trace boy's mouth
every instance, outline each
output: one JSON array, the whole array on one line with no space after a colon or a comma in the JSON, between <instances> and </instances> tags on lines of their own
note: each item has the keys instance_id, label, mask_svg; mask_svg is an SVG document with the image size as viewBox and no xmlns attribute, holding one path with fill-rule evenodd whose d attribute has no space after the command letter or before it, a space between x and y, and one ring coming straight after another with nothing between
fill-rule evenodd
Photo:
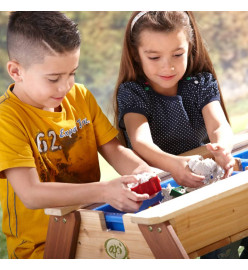
<instances>
[{"instance_id":1,"label":"boy's mouth","mask_svg":"<svg viewBox=\"0 0 248 270\"><path fill-rule=\"evenodd\" d=\"M57 101L61 101L65 98L63 97L53 97L51 98Z\"/></svg>"}]
</instances>

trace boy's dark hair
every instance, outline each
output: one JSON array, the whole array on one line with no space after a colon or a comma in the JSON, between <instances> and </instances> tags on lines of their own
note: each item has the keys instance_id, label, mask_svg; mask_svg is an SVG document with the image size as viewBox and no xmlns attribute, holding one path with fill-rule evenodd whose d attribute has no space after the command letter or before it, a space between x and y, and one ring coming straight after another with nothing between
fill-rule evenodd
<instances>
[{"instance_id":1,"label":"boy's dark hair","mask_svg":"<svg viewBox=\"0 0 248 270\"><path fill-rule=\"evenodd\" d=\"M34 11L35 12L26 11L24 12L13 12L10 14L7 32L7 47L10 60L15 60L25 66L28 66L33 63L42 61L45 55L54 55L58 53L62 53L69 52L80 47L80 36L77 24L68 18L62 13L58 12Z\"/></svg>"}]
</instances>

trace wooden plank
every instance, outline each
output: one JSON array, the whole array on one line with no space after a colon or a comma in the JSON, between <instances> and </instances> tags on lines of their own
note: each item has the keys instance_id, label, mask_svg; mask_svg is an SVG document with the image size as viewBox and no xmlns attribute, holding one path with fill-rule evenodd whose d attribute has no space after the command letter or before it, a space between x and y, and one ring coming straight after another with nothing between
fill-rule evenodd
<instances>
[{"instance_id":1,"label":"wooden plank","mask_svg":"<svg viewBox=\"0 0 248 270\"><path fill-rule=\"evenodd\" d=\"M242 171L242 163L240 158L235 158L235 164L233 168L233 171Z\"/></svg>"},{"instance_id":2,"label":"wooden plank","mask_svg":"<svg viewBox=\"0 0 248 270\"><path fill-rule=\"evenodd\" d=\"M168 220L172 219L188 211L199 211L199 209L210 204L210 203L215 202L216 204L216 211L218 214L218 201L220 200L248 189L248 170L240 173L223 180L217 182L194 191L166 202L147 209L136 214L129 214L133 222L140 224L148 224L146 225L161 223ZM243 199L247 202L248 197Z\"/></svg>"},{"instance_id":3,"label":"wooden plank","mask_svg":"<svg viewBox=\"0 0 248 270\"><path fill-rule=\"evenodd\" d=\"M86 205L73 205L71 206L60 207L52 208L48 208L44 209L44 211L46 215L57 216L62 216L79 209L80 207L84 207Z\"/></svg>"},{"instance_id":4,"label":"wooden plank","mask_svg":"<svg viewBox=\"0 0 248 270\"><path fill-rule=\"evenodd\" d=\"M240 233L235 234L230 237L231 241L231 242L235 242L246 237L248 237L248 229L247 229L243 231L238 232Z\"/></svg>"},{"instance_id":5,"label":"wooden plank","mask_svg":"<svg viewBox=\"0 0 248 270\"><path fill-rule=\"evenodd\" d=\"M208 254L208 253L225 246L229 244L230 244L230 238L228 237L224 239L223 239L212 244L204 247L196 251L189 254L189 257L192 258L196 258L206 254Z\"/></svg>"},{"instance_id":6,"label":"wooden plank","mask_svg":"<svg viewBox=\"0 0 248 270\"><path fill-rule=\"evenodd\" d=\"M154 256L151 251L142 234L139 229L137 224L131 222L130 217L123 215L123 221L125 228L125 232L121 231L113 231L107 229L103 211L91 211L82 209L78 211L81 216L81 223L80 230L77 243L77 249L76 253L75 258L86 259L108 259L110 258L105 249L105 245L106 241L113 238L121 241L126 248L128 253L128 258L133 259L135 258L140 259L154 259Z\"/></svg>"},{"instance_id":7,"label":"wooden plank","mask_svg":"<svg viewBox=\"0 0 248 270\"><path fill-rule=\"evenodd\" d=\"M56 217L52 216L50 217L48 229L46 242L45 246L44 257L46 259L68 259L75 258L76 249L76 245L81 221L79 212L75 211L62 217L60 216Z\"/></svg>"},{"instance_id":8,"label":"wooden plank","mask_svg":"<svg viewBox=\"0 0 248 270\"><path fill-rule=\"evenodd\" d=\"M234 235L238 236L238 234L248 228L247 220L248 218L248 206L247 195L248 189L243 191L218 200L198 209L198 211L193 210L185 212L171 221L171 223L184 247L188 253L195 251L231 236ZM240 233L240 239L243 237ZM237 236L235 240L239 240Z\"/></svg>"},{"instance_id":9,"label":"wooden plank","mask_svg":"<svg viewBox=\"0 0 248 270\"><path fill-rule=\"evenodd\" d=\"M233 243L248 236L248 229L235 234L230 236L214 243L210 245L204 247L200 249L189 254L190 259L191 258L194 258L199 257L215 250L225 246L231 243Z\"/></svg>"},{"instance_id":10,"label":"wooden plank","mask_svg":"<svg viewBox=\"0 0 248 270\"><path fill-rule=\"evenodd\" d=\"M248 149L248 130L247 130L243 132L234 136L234 141L233 139L234 144L233 151L231 152L236 153L238 153L236 152L242 151L246 149Z\"/></svg>"},{"instance_id":11,"label":"wooden plank","mask_svg":"<svg viewBox=\"0 0 248 270\"><path fill-rule=\"evenodd\" d=\"M183 259L189 258L181 243L176 234L173 228L168 221L163 223L150 226L144 225L139 225L140 230L142 233L155 257L155 258L160 259Z\"/></svg>"},{"instance_id":12,"label":"wooden plank","mask_svg":"<svg viewBox=\"0 0 248 270\"><path fill-rule=\"evenodd\" d=\"M185 156L200 155L204 158L212 158L212 159L214 158L213 154L209 151L207 150L206 146L200 146L200 147L193 149L189 151L183 153L178 156Z\"/></svg>"}]
</instances>

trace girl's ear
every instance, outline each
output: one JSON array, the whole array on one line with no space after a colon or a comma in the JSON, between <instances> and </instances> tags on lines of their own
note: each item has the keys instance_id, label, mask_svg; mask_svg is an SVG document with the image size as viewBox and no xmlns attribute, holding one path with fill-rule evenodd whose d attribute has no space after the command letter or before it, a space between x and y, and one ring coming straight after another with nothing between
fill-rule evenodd
<instances>
[{"instance_id":1,"label":"girl's ear","mask_svg":"<svg viewBox=\"0 0 248 270\"><path fill-rule=\"evenodd\" d=\"M19 63L15 61L8 61L7 64L7 70L11 78L16 82L21 82L23 80L22 75L21 69L22 71L22 69Z\"/></svg>"}]
</instances>

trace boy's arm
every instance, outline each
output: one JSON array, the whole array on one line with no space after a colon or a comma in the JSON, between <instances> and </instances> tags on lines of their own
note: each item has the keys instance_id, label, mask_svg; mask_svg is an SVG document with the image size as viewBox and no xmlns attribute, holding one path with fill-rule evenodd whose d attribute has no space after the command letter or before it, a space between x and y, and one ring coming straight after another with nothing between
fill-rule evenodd
<instances>
[{"instance_id":1,"label":"boy's arm","mask_svg":"<svg viewBox=\"0 0 248 270\"><path fill-rule=\"evenodd\" d=\"M98 147L98 150L102 156L106 159L111 166L115 168L115 169L120 175L124 175L137 174L145 172L152 172L152 170L150 166L138 156L135 152L130 149L127 148L122 145L121 144L117 138L115 138L110 141L102 146Z\"/></svg>"},{"instance_id":2,"label":"boy's arm","mask_svg":"<svg viewBox=\"0 0 248 270\"><path fill-rule=\"evenodd\" d=\"M52 207L70 205L85 203L90 203L95 201L99 202L103 200L102 196L103 192L99 192L101 187L95 183L88 184L82 189L79 187L82 185L66 183L48 182L40 182L38 174L36 168L20 167L15 168L11 168L4 171L7 178L16 193L26 207L31 209ZM84 190L87 189L87 192Z\"/></svg>"},{"instance_id":3,"label":"boy's arm","mask_svg":"<svg viewBox=\"0 0 248 270\"><path fill-rule=\"evenodd\" d=\"M138 211L142 201L149 198L148 194L141 195L131 191L127 186L128 183L135 183L139 180L134 176L124 176L111 181L91 183L81 184L76 184L52 182L40 182L36 168L18 167L20 168L12 168L4 171L7 178L17 195L26 207L32 209L52 208L65 206L98 203L108 203L121 211L132 212Z\"/></svg>"}]
</instances>

